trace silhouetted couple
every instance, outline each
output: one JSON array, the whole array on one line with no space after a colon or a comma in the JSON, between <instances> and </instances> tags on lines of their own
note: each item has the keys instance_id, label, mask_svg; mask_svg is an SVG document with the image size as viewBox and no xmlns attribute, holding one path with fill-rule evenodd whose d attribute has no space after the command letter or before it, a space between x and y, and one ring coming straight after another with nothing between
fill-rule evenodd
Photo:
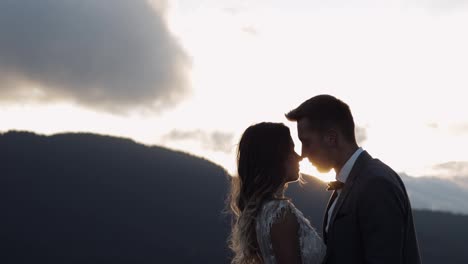
<instances>
[{"instance_id":1,"label":"silhouetted couple","mask_svg":"<svg viewBox=\"0 0 468 264\"><path fill-rule=\"evenodd\" d=\"M229 244L234 254L233 263L254 263L317 264L321 263L334 264L417 264L421 263L410 203L403 183L397 173L381 161L373 158L357 144L355 137L355 126L351 112L347 104L330 95L318 95L304 102L300 106L285 115L288 120L297 122L298 136L302 144L302 156L297 155L288 127L279 123L260 123L247 128L240 139L237 155L238 175L232 178L230 198L230 207L234 215L234 219ZM322 237L303 215L284 194L288 182L300 180L299 161L306 157L320 172L336 171L336 181L329 183L329 189L333 191L324 215Z\"/></svg>"}]
</instances>

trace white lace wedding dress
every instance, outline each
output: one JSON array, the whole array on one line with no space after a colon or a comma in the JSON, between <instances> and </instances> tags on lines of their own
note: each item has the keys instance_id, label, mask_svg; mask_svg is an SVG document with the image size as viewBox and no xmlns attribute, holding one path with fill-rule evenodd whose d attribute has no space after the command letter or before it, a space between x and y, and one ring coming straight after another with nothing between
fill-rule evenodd
<instances>
[{"instance_id":1,"label":"white lace wedding dress","mask_svg":"<svg viewBox=\"0 0 468 264\"><path fill-rule=\"evenodd\" d=\"M311 225L309 221L303 215L289 200L269 200L264 203L260 212L257 218L256 229L257 237L261 253L265 264L276 264L275 256L273 252L270 236L270 231L272 224L279 220L282 215L289 209L296 216L299 226L298 234L302 261L303 264L320 264L325 256L326 248L321 238L316 231Z\"/></svg>"}]
</instances>

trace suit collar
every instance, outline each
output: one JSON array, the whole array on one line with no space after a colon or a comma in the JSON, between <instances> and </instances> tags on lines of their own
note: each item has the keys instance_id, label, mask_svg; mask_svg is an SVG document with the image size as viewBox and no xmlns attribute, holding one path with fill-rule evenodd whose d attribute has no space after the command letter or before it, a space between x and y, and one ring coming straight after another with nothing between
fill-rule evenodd
<instances>
[{"instance_id":1,"label":"suit collar","mask_svg":"<svg viewBox=\"0 0 468 264\"><path fill-rule=\"evenodd\" d=\"M352 188L355 181L357 177L365 166L372 158L366 151L362 151L359 156L356 160L351 170L343 188L337 200L333 210L328 229L330 234L332 231L332 226L336 217L337 213L340 209L344 201ZM327 206L327 210L323 222L323 232L324 238L329 236L325 234L325 226L326 224L328 211L333 201L333 196L337 194L335 190L329 201ZM324 241L327 242L328 238Z\"/></svg>"},{"instance_id":2,"label":"suit collar","mask_svg":"<svg viewBox=\"0 0 468 264\"><path fill-rule=\"evenodd\" d=\"M347 180L350 174L352 169L353 169L354 165L362 152L364 151L360 146L350 157L342 167L336 177L336 180L341 182L346 183Z\"/></svg>"}]
</instances>

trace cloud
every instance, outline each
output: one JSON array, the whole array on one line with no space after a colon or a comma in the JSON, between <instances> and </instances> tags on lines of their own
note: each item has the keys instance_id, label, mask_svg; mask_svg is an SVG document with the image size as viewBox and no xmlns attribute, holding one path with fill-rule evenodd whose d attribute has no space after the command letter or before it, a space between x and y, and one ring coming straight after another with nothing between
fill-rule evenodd
<instances>
[{"instance_id":1,"label":"cloud","mask_svg":"<svg viewBox=\"0 0 468 264\"><path fill-rule=\"evenodd\" d=\"M333 0L329 1L318 1L312 2L314 6L323 7L328 7L339 8L343 7L354 8L386 8L391 7L408 8L423 8L426 10L434 12L439 12L461 8L465 7L467 4L465 0L411 0L389 1L379 1L357 0L346 1L340 0Z\"/></svg>"},{"instance_id":2,"label":"cloud","mask_svg":"<svg viewBox=\"0 0 468 264\"><path fill-rule=\"evenodd\" d=\"M423 209L427 209L459 213L468 214L468 183L468 161L452 161L439 164L433 166L429 176L421 177L411 177L404 173L400 174L406 185L413 207Z\"/></svg>"},{"instance_id":3,"label":"cloud","mask_svg":"<svg viewBox=\"0 0 468 264\"><path fill-rule=\"evenodd\" d=\"M241 30L245 33L250 35L257 36L259 33L258 29L256 27L252 26L245 26L244 28L243 26Z\"/></svg>"},{"instance_id":4,"label":"cloud","mask_svg":"<svg viewBox=\"0 0 468 264\"><path fill-rule=\"evenodd\" d=\"M238 7L226 7L221 9L223 10L223 11L231 15L236 16L234 15L239 15L241 13L245 11L242 8Z\"/></svg>"},{"instance_id":5,"label":"cloud","mask_svg":"<svg viewBox=\"0 0 468 264\"><path fill-rule=\"evenodd\" d=\"M435 173L441 174L447 177L464 177L468 178L468 161L452 161L448 162L439 164L433 166L433 169L437 172Z\"/></svg>"},{"instance_id":6,"label":"cloud","mask_svg":"<svg viewBox=\"0 0 468 264\"><path fill-rule=\"evenodd\" d=\"M66 100L90 107L110 111L124 111L135 108L158 110L174 105L185 97L189 91L187 74L190 69L190 59L175 38L170 32L164 18L165 10L161 8L157 9L146 0L40 0L6 0L0 2L0 100L16 101L21 100ZM166 1L152 1L164 7Z\"/></svg>"},{"instance_id":7,"label":"cloud","mask_svg":"<svg viewBox=\"0 0 468 264\"><path fill-rule=\"evenodd\" d=\"M468 189L450 180L433 177L411 177L404 173L400 173L400 175L405 184L413 208L434 210L439 211L446 211L456 213L468 214Z\"/></svg>"},{"instance_id":8,"label":"cloud","mask_svg":"<svg viewBox=\"0 0 468 264\"><path fill-rule=\"evenodd\" d=\"M434 122L430 123L429 123L426 125L430 128L434 129L438 129L439 128L439 124Z\"/></svg>"},{"instance_id":9,"label":"cloud","mask_svg":"<svg viewBox=\"0 0 468 264\"><path fill-rule=\"evenodd\" d=\"M468 123L466 122L464 123L459 123L451 125L449 129L450 129L450 131L457 135L465 134L468 135Z\"/></svg>"},{"instance_id":10,"label":"cloud","mask_svg":"<svg viewBox=\"0 0 468 264\"><path fill-rule=\"evenodd\" d=\"M358 144L360 145L367 140L367 132L365 128L363 127L356 126L355 129L356 139Z\"/></svg>"},{"instance_id":11,"label":"cloud","mask_svg":"<svg viewBox=\"0 0 468 264\"><path fill-rule=\"evenodd\" d=\"M167 134L163 136L163 142L168 141L195 141L200 143L203 148L218 152L231 153L234 146L233 142L234 134L216 131L209 133L205 131L199 130L185 131L173 130Z\"/></svg>"},{"instance_id":12,"label":"cloud","mask_svg":"<svg viewBox=\"0 0 468 264\"><path fill-rule=\"evenodd\" d=\"M468 191L468 161L452 161L448 162L435 165L432 167L434 175L438 175L451 181L455 183L459 186L464 188Z\"/></svg>"},{"instance_id":13,"label":"cloud","mask_svg":"<svg viewBox=\"0 0 468 264\"><path fill-rule=\"evenodd\" d=\"M468 135L468 122L456 122L448 124L442 125L438 123L432 122L433 123L428 123L427 126L428 127L432 129L439 129L446 130L450 133L457 136L462 135Z\"/></svg>"},{"instance_id":14,"label":"cloud","mask_svg":"<svg viewBox=\"0 0 468 264\"><path fill-rule=\"evenodd\" d=\"M439 12L451 10L457 10L455 9L463 8L467 6L467 2L464 0L413 0L412 2L416 3L416 5L421 6L425 8L434 12Z\"/></svg>"}]
</instances>

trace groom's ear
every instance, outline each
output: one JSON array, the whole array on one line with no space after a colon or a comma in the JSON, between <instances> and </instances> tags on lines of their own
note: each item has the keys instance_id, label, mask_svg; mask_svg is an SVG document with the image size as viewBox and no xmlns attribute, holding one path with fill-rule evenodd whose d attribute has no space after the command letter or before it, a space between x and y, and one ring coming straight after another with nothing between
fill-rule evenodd
<instances>
[{"instance_id":1,"label":"groom's ear","mask_svg":"<svg viewBox=\"0 0 468 264\"><path fill-rule=\"evenodd\" d=\"M330 147L336 147L338 143L338 131L335 129L328 129L324 135L324 139L326 144Z\"/></svg>"}]
</instances>

